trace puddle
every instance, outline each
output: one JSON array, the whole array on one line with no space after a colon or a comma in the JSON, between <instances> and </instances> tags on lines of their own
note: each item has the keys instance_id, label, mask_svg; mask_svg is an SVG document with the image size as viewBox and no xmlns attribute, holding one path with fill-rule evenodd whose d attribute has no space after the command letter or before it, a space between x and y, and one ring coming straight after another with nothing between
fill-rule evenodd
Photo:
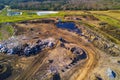
<instances>
[{"instance_id":1,"label":"puddle","mask_svg":"<svg viewBox=\"0 0 120 80\"><path fill-rule=\"evenodd\" d=\"M59 22L55 25L59 28L66 29L73 32L78 33L76 34L81 34L82 33L81 30L76 27L75 23L71 22Z\"/></svg>"}]
</instances>

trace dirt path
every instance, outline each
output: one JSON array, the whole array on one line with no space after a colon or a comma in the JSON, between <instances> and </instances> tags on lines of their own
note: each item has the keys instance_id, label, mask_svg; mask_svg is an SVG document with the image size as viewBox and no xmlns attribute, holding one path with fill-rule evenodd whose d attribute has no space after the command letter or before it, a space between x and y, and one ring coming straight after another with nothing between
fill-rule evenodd
<instances>
[{"instance_id":1,"label":"dirt path","mask_svg":"<svg viewBox=\"0 0 120 80\"><path fill-rule=\"evenodd\" d=\"M87 52L88 58L87 62L86 63L81 70L81 68L76 72L78 73L76 73L72 76L70 80L86 80L87 75L94 67L97 61L97 58L98 54L96 57L96 52L93 46L90 44L87 46L81 45L81 43L76 41L77 44L79 44L79 46ZM76 77L76 75L77 75L77 76Z\"/></svg>"},{"instance_id":2,"label":"dirt path","mask_svg":"<svg viewBox=\"0 0 120 80\"><path fill-rule=\"evenodd\" d=\"M42 51L34 61L30 66L29 64L29 68L28 66L27 70L26 70L15 80L31 80L32 76L34 76L34 75L44 63L46 60L48 55L49 55L48 51L52 49L47 49L49 50ZM54 47L55 48L57 45L54 46Z\"/></svg>"},{"instance_id":3,"label":"dirt path","mask_svg":"<svg viewBox=\"0 0 120 80\"><path fill-rule=\"evenodd\" d=\"M92 45L90 50L89 48L88 57L89 55L89 57L87 62L84 66L80 73L79 73L77 78L75 79L78 80L85 80L87 76L87 75L94 67L95 62L96 64L96 59L94 50L92 49Z\"/></svg>"},{"instance_id":4,"label":"dirt path","mask_svg":"<svg viewBox=\"0 0 120 80\"><path fill-rule=\"evenodd\" d=\"M26 70L15 80L31 80L29 78L33 75L34 75L35 72L41 67L45 60L46 59L47 51L44 51L41 53L40 54L34 61L27 69L28 70ZM46 54L45 55L45 53L46 53Z\"/></svg>"},{"instance_id":5,"label":"dirt path","mask_svg":"<svg viewBox=\"0 0 120 80\"><path fill-rule=\"evenodd\" d=\"M66 35L68 36L64 35L67 34L62 31L59 32L61 33L63 38L70 41L71 42L72 42L78 45L87 52L88 58L87 62L86 63L81 70L81 67L80 69L75 72L77 73L74 73L72 77L71 76L70 80L86 80L86 78L89 72L93 69L96 64L98 56L99 56L96 51L96 48L91 44L80 38L80 36L74 35L72 37L72 34ZM87 45L87 46L84 45L88 44Z\"/></svg>"}]
</instances>

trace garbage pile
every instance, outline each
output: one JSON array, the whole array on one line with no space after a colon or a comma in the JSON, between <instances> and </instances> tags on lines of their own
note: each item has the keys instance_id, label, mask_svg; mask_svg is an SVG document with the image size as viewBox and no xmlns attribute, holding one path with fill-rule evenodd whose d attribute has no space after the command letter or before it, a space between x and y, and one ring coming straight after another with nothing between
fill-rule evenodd
<instances>
[{"instance_id":1,"label":"garbage pile","mask_svg":"<svg viewBox=\"0 0 120 80\"><path fill-rule=\"evenodd\" d=\"M25 42L19 39L21 38L17 38L13 37L9 39L0 43L0 53L4 53L9 55L14 54L16 54L20 56L22 55L27 56L34 55L38 53L42 50L46 48L50 48L54 47L55 42L53 38L50 38L42 40L38 40L32 43L23 43Z\"/></svg>"}]
</instances>

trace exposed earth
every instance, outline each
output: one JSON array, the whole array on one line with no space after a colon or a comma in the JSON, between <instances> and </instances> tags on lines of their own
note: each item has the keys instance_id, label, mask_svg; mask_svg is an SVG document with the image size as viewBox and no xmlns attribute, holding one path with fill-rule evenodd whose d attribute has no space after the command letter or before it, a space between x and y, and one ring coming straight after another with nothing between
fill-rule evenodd
<instances>
[{"instance_id":1,"label":"exposed earth","mask_svg":"<svg viewBox=\"0 0 120 80\"><path fill-rule=\"evenodd\" d=\"M91 19L97 22L100 19L95 18L92 16L87 16L83 17L79 16L67 16L63 19L67 22L62 22L57 18L41 19L26 21L15 23L11 23L12 25L15 29L16 30L13 36L7 40L3 41L0 42L0 53L1 51L0 58L0 80L120 80L120 49L119 45L107 40L106 38L99 34L95 31L90 29L90 28L83 24L79 23L79 21L86 19L88 20ZM5 75L5 77L3 76L1 75Z\"/></svg>"}]
</instances>

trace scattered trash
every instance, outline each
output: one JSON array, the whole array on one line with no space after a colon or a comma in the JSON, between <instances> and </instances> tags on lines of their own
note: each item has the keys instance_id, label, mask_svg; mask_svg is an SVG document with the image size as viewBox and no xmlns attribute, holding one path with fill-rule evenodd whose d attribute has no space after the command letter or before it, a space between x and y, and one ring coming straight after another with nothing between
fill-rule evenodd
<instances>
[{"instance_id":1,"label":"scattered trash","mask_svg":"<svg viewBox=\"0 0 120 80\"><path fill-rule=\"evenodd\" d=\"M112 79L116 78L116 73L109 68L107 70L107 74L110 79Z\"/></svg>"}]
</instances>

